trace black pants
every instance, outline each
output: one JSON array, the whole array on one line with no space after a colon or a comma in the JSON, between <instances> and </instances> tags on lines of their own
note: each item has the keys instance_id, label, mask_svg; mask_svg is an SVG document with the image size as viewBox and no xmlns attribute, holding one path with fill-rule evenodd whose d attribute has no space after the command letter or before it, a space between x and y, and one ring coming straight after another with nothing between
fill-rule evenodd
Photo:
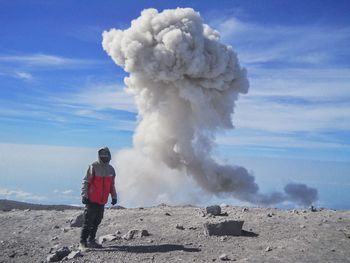
<instances>
[{"instance_id":1,"label":"black pants","mask_svg":"<svg viewBox=\"0 0 350 263\"><path fill-rule=\"evenodd\" d=\"M104 210L104 205L94 204L96 203L90 203L85 206L84 215L84 219L80 240L82 242L86 242L88 238L90 241L95 240L97 229L103 218Z\"/></svg>"}]
</instances>

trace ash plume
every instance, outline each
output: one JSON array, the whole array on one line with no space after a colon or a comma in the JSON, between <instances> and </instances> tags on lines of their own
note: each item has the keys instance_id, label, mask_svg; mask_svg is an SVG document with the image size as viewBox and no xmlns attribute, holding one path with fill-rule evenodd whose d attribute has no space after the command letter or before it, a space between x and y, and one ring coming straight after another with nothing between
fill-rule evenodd
<instances>
[{"instance_id":1,"label":"ash plume","mask_svg":"<svg viewBox=\"0 0 350 263\"><path fill-rule=\"evenodd\" d=\"M218 164L212 156L216 131L233 129L232 118L236 101L240 95L248 92L249 85L245 68L240 67L237 56L232 47L221 43L219 33L203 23L199 13L190 8L179 8L159 12L155 9L145 9L138 18L132 21L131 26L124 30L112 29L103 33L103 48L117 65L121 66L129 75L124 81L127 87L126 91L134 95L139 115L139 122L133 138L134 149L122 150L116 158L119 172L118 183L122 194L127 192L128 199L134 200L134 204L148 204L156 202L168 202L172 203L195 202L209 196L230 196L240 200L258 204L274 204L286 201L291 201L301 205L309 205L317 199L317 190L298 184L286 185L284 193L278 192L267 194L260 193L254 177L244 167Z\"/></svg>"}]
</instances>

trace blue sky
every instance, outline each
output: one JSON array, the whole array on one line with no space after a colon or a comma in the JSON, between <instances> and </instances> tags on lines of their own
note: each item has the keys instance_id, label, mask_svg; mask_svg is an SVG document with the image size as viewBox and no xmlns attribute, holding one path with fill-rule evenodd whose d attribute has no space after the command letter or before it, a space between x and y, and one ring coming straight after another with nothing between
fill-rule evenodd
<instances>
[{"instance_id":1,"label":"blue sky","mask_svg":"<svg viewBox=\"0 0 350 263\"><path fill-rule=\"evenodd\" d=\"M350 73L350 32L349 1L138 1L15 1L0 1L0 157L0 197L36 202L53 203L78 203L81 179L89 162L94 161L97 147L108 145L114 152L132 145L132 135L136 126L137 112L132 98L124 93L123 79L127 74L115 65L103 50L101 44L103 31L112 28L127 28L143 9L152 7L160 10L179 7L191 7L200 12L204 22L219 31L223 42L233 46L243 66L247 68L251 86L249 92L238 100L233 117L235 130L218 134L215 153L218 159L244 165L253 172L262 189L273 190L290 181L303 182L319 189L320 199L318 205L337 208L350 208L347 202L350 198Z\"/></svg>"}]
</instances>

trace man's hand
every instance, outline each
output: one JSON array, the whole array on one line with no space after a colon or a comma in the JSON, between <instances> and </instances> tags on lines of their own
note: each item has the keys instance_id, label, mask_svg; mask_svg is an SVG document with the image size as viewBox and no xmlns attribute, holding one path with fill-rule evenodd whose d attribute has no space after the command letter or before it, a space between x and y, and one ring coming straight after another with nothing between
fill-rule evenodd
<instances>
[{"instance_id":1,"label":"man's hand","mask_svg":"<svg viewBox=\"0 0 350 263\"><path fill-rule=\"evenodd\" d=\"M112 200L111 204L114 205L117 203L117 198L112 198Z\"/></svg>"},{"instance_id":2,"label":"man's hand","mask_svg":"<svg viewBox=\"0 0 350 263\"><path fill-rule=\"evenodd\" d=\"M86 197L82 197L82 203L85 204L89 204L89 199Z\"/></svg>"}]
</instances>

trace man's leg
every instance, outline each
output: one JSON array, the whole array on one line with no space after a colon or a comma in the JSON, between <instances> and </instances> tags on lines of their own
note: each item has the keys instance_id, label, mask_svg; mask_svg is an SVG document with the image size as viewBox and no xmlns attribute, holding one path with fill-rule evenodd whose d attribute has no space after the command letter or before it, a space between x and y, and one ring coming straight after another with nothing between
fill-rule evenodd
<instances>
[{"instance_id":1,"label":"man's leg","mask_svg":"<svg viewBox=\"0 0 350 263\"><path fill-rule=\"evenodd\" d=\"M93 222L91 226L89 238L89 244L93 246L99 247L101 247L97 245L95 238L96 238L96 234L98 227L101 222L103 218L104 211L104 207L103 205L100 205L96 206L96 211L95 215L96 215Z\"/></svg>"},{"instance_id":2,"label":"man's leg","mask_svg":"<svg viewBox=\"0 0 350 263\"><path fill-rule=\"evenodd\" d=\"M86 244L87 239L91 233L91 229L96 216L96 210L94 206L94 204L87 204L84 211L84 219L81 234L80 239L80 243L82 244Z\"/></svg>"}]
</instances>

